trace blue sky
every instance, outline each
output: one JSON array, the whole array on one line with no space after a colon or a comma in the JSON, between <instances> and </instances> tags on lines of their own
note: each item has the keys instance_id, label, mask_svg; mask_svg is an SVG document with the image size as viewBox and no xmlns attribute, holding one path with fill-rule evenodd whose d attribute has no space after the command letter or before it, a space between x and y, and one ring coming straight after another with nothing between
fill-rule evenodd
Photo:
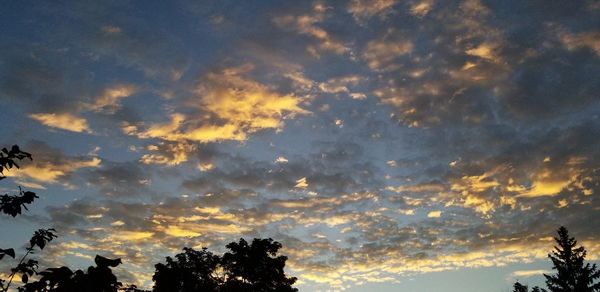
<instances>
[{"instance_id":1,"label":"blue sky","mask_svg":"<svg viewBox=\"0 0 600 292\"><path fill-rule=\"evenodd\" d=\"M598 219L600 183L600 30L600 5L595 1L518 1L354 0L346 1L70 1L8 1L0 12L0 102L2 106L0 141L5 147L16 143L35 157L1 183L2 192L14 192L19 184L41 195L25 217L0 219L0 228L12 235L0 238L1 247L20 246L37 227L55 227L61 236L48 247L42 266L68 265L86 267L96 253L123 258L124 265L115 271L123 280L150 288L153 264L189 245L223 252L223 245L239 238L270 237L282 243L289 258L287 272L298 277L300 291L507 291L516 278L531 284L542 283L541 273L551 268L547 258L555 228L564 224L588 250L588 259L597 260L600 254Z\"/></svg>"}]
</instances>

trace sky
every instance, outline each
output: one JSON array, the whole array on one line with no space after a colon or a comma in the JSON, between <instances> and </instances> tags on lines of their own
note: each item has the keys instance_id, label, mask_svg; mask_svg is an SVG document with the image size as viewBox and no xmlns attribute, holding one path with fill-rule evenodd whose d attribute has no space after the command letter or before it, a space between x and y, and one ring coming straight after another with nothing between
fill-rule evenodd
<instances>
[{"instance_id":1,"label":"sky","mask_svg":"<svg viewBox=\"0 0 600 292\"><path fill-rule=\"evenodd\" d=\"M54 227L60 236L38 255L41 267L71 266L83 268L93 264L93 256L122 257L124 264L114 270L121 281L151 288L154 265L186 246L224 252L224 245L240 238L269 237L283 244L282 254L289 256L285 272L298 278L299 291L508 291L515 280L538 285L552 268L546 254L552 249L554 231L563 224L587 249L589 261L600 259L600 3L596 1L378 0L322 1L175 1L4 1L0 10L0 146L19 145L35 157L0 183L1 193L15 193L19 185L40 195L24 216L0 218L0 247L22 247L35 229Z\"/></svg>"}]
</instances>

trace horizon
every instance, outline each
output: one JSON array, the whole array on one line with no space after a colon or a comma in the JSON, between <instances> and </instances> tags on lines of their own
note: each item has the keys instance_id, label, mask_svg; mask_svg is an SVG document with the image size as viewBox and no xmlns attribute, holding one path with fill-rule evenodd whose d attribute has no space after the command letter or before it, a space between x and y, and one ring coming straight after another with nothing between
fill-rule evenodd
<instances>
[{"instance_id":1,"label":"horizon","mask_svg":"<svg viewBox=\"0 0 600 292\"><path fill-rule=\"evenodd\" d=\"M55 228L59 237L38 253L41 269L63 265L83 268L92 265L95 254L124 260L114 271L121 281L151 289L154 265L188 247L205 247L222 254L227 243L240 239L271 238L284 245L279 253L288 257L285 273L298 278L298 291L510 291L514 282L543 286L543 273L553 273L549 257L557 227L564 226L587 250L587 261L598 264L600 254L600 141L600 6L597 1L369 0L327 1L63 1L49 4L36 1L6 1L0 11L0 106L0 148L16 144L33 155L33 161L21 161L21 168L3 172L8 178L0 181L1 194L18 192L18 185L40 196L19 218L2 215L0 248L21 248L37 228ZM5 275L10 264L2 260L0 274Z\"/></svg>"}]
</instances>

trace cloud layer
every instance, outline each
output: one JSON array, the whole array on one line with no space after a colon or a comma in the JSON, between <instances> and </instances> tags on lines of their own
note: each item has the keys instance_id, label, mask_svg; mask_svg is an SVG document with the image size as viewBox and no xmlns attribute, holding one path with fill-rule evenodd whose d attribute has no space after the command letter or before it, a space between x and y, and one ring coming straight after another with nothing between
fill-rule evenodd
<instances>
[{"instance_id":1,"label":"cloud layer","mask_svg":"<svg viewBox=\"0 0 600 292\"><path fill-rule=\"evenodd\" d=\"M11 182L38 189L44 198L25 224L32 227L50 223L62 233L59 241L49 247L48 265L65 262L84 266L97 253L124 258L124 280L150 286L152 264L186 246L219 248L240 237L271 237L283 243L291 274L299 277L302 291L357 289L378 283L399 285L416 274L501 266L545 260L555 228L564 224L587 247L590 260L600 258L600 235L591 223L598 220L600 185L600 78L600 10L594 1L557 2L537 1L416 1L352 0L281 3L275 0L252 4L233 1L153 3L94 2L48 5L12 3L1 21L9 33L0 43L0 101L5 111L0 137L5 146L19 144L35 158L10 174ZM526 266L496 277L510 282L516 277L537 277L546 269ZM35 7L27 16L20 4ZM6 245L20 245L16 238Z\"/></svg>"}]
</instances>

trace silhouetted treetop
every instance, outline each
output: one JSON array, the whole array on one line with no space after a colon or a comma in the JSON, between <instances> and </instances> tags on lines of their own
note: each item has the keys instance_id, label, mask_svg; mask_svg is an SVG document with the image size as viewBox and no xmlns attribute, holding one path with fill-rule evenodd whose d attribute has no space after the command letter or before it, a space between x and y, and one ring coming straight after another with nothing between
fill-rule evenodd
<instances>
[{"instance_id":1,"label":"silhouetted treetop","mask_svg":"<svg viewBox=\"0 0 600 292\"><path fill-rule=\"evenodd\" d=\"M292 287L297 278L285 276L284 268L287 257L277 256L277 252L281 248L281 244L270 239L254 239L250 245L243 238L237 242L233 242L225 246L230 250L221 257L212 253L205 248L199 251L189 248L184 248L182 253L176 255L174 259L167 256L165 264L161 263L156 265L156 271L153 277L155 283L153 291L158 292L172 291L176 292L209 291L262 291L266 292L273 291L298 291Z\"/></svg>"},{"instance_id":2,"label":"silhouetted treetop","mask_svg":"<svg viewBox=\"0 0 600 292\"><path fill-rule=\"evenodd\" d=\"M577 247L577 242L573 237L569 237L568 230L562 226L557 230L558 236L554 238L557 244L552 253L548 255L553 264L553 268L557 273L553 275L545 275L547 288L552 292L591 292L600 291L600 282L597 282L600 277L600 273L595 264L591 265L585 262L585 258L587 253L583 246Z\"/></svg>"},{"instance_id":3,"label":"silhouetted treetop","mask_svg":"<svg viewBox=\"0 0 600 292\"><path fill-rule=\"evenodd\" d=\"M513 291L511 292L529 292L528 286L524 285L517 281L513 286ZM547 290L542 289L537 286L536 286L532 288L531 292L544 292Z\"/></svg>"},{"instance_id":4,"label":"silhouetted treetop","mask_svg":"<svg viewBox=\"0 0 600 292\"><path fill-rule=\"evenodd\" d=\"M227 276L227 280L224 286L228 291L298 291L291 286L298 280L295 277L287 278L284 272L285 263L287 260L287 256L276 256L278 251L283 246L278 242L276 242L271 239L261 239L255 238L250 245L244 239L240 239L239 242L233 242L225 246L231 251L224 254L222 258L222 264Z\"/></svg>"},{"instance_id":5,"label":"silhouetted treetop","mask_svg":"<svg viewBox=\"0 0 600 292\"><path fill-rule=\"evenodd\" d=\"M212 253L205 248L199 251L189 248L184 248L182 253L176 255L174 259L170 257L166 257L166 264L160 263L155 265L156 271L153 277L153 281L155 282L154 291L166 292L169 291L216 291L223 281L217 272L220 262L220 257Z\"/></svg>"}]
</instances>

